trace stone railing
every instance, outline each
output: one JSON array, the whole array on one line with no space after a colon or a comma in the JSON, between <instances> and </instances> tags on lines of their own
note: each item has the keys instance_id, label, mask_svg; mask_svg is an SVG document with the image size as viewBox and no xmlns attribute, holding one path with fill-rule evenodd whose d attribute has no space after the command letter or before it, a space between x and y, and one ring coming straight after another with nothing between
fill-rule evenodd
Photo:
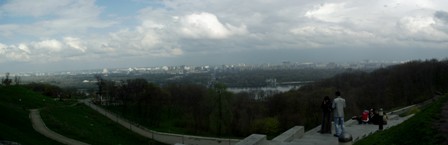
<instances>
[{"instance_id":1,"label":"stone railing","mask_svg":"<svg viewBox=\"0 0 448 145\"><path fill-rule=\"evenodd\" d=\"M234 145L266 145L267 143L266 135L257 134L253 134L251 135L243 140L242 140L239 142Z\"/></svg>"},{"instance_id":2,"label":"stone railing","mask_svg":"<svg viewBox=\"0 0 448 145\"><path fill-rule=\"evenodd\" d=\"M285 142L289 142L296 138L300 138L304 135L305 131L304 133L304 127L302 126L296 126L292 128L281 134L273 139L271 140L274 141Z\"/></svg>"}]
</instances>

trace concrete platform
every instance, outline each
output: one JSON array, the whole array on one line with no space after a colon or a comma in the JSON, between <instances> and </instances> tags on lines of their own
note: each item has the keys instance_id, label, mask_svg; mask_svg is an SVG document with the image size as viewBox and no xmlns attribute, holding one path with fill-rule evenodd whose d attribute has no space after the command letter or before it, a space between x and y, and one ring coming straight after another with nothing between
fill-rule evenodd
<instances>
[{"instance_id":1,"label":"concrete platform","mask_svg":"<svg viewBox=\"0 0 448 145\"><path fill-rule=\"evenodd\" d=\"M295 139L290 142L276 143L272 143L270 144L287 145L339 145L338 138L333 136L333 134L321 134L317 132L320 128L320 126L319 126L315 128L306 132L304 136L300 138ZM345 132L351 134L353 138L353 142L355 142L374 133L379 130L379 126L378 125L366 124L359 124L350 120L345 122ZM393 126L397 125L413 116L411 115L404 117L400 117L396 115L391 115L386 126L385 124L382 128L387 129ZM332 133L334 133L334 126L332 126Z\"/></svg>"}]
</instances>

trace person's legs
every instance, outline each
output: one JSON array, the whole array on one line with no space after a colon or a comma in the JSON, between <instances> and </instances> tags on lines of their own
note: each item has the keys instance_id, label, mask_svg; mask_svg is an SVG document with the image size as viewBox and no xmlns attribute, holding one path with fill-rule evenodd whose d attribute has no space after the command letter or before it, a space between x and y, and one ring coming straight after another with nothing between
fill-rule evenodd
<instances>
[{"instance_id":1,"label":"person's legs","mask_svg":"<svg viewBox=\"0 0 448 145\"><path fill-rule=\"evenodd\" d=\"M341 131L339 135L342 135L340 134L344 133L344 127L345 129L344 124L344 118L342 117L338 118L340 119L340 123Z\"/></svg>"},{"instance_id":2,"label":"person's legs","mask_svg":"<svg viewBox=\"0 0 448 145\"><path fill-rule=\"evenodd\" d=\"M318 132L323 133L324 132L325 126L326 125L325 122L325 115L326 114L322 113L322 119L321 126L321 130Z\"/></svg>"},{"instance_id":3,"label":"person's legs","mask_svg":"<svg viewBox=\"0 0 448 145\"><path fill-rule=\"evenodd\" d=\"M340 125L339 117L334 117L334 121L335 131L335 136L339 136L340 134L340 128L339 123Z\"/></svg>"},{"instance_id":4,"label":"person's legs","mask_svg":"<svg viewBox=\"0 0 448 145\"><path fill-rule=\"evenodd\" d=\"M335 117L334 121L335 127L335 136L340 136L344 131L344 118L342 117Z\"/></svg>"},{"instance_id":5,"label":"person's legs","mask_svg":"<svg viewBox=\"0 0 448 145\"><path fill-rule=\"evenodd\" d=\"M329 113L328 113L326 114L325 115L325 129L324 127L325 133L331 133L331 118Z\"/></svg>"}]
</instances>

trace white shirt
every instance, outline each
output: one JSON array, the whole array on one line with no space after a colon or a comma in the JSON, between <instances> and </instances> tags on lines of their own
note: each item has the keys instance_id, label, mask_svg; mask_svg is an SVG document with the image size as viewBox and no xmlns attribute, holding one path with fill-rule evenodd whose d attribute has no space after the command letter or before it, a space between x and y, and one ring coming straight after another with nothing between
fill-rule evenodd
<instances>
[{"instance_id":1,"label":"white shirt","mask_svg":"<svg viewBox=\"0 0 448 145\"><path fill-rule=\"evenodd\" d=\"M344 109L346 106L346 104L345 99L344 99L339 96L333 100L332 107L334 110L334 117L344 117Z\"/></svg>"}]
</instances>

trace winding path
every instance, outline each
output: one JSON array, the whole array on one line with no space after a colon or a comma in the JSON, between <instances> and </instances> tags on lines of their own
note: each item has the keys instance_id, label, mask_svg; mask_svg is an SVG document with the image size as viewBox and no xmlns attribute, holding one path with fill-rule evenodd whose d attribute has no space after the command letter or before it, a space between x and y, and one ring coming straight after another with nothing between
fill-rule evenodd
<instances>
[{"instance_id":1,"label":"winding path","mask_svg":"<svg viewBox=\"0 0 448 145\"><path fill-rule=\"evenodd\" d=\"M151 130L132 122L125 119L119 117L115 114L108 111L92 103L90 99L79 100L94 110L126 128L144 137L168 144L183 144L206 145L232 145L241 140L235 139L216 138L210 137L205 137L199 136L187 135L168 133L159 132Z\"/></svg>"},{"instance_id":2,"label":"winding path","mask_svg":"<svg viewBox=\"0 0 448 145\"><path fill-rule=\"evenodd\" d=\"M31 120L33 128L38 132L42 134L47 137L67 145L88 145L88 144L83 142L66 137L55 132L47 128L40 115L39 109L32 109L30 110L30 114L29 116Z\"/></svg>"}]
</instances>

